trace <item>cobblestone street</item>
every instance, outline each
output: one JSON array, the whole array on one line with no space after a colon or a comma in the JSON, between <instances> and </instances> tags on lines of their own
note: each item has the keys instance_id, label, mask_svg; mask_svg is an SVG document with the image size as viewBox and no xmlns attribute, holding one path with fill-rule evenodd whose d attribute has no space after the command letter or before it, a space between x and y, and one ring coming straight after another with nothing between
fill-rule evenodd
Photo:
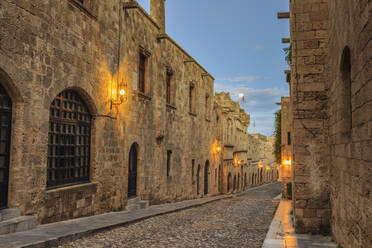
<instances>
[{"instance_id":1,"label":"cobblestone street","mask_svg":"<svg viewBox=\"0 0 372 248\"><path fill-rule=\"evenodd\" d=\"M261 247L267 231L274 214L278 202L271 200L281 192L280 184L271 184L253 189L239 196L207 204L203 206L185 210L178 212L151 218L123 227L99 233L59 246L60 248L75 247L92 247L96 248L111 247L224 247L247 247L251 248Z\"/></svg>"}]
</instances>

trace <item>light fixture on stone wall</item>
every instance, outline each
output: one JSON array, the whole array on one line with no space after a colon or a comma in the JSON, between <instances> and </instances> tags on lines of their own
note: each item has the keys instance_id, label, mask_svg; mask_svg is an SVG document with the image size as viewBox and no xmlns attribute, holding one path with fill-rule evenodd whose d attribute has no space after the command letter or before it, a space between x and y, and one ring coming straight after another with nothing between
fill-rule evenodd
<instances>
[{"instance_id":1,"label":"light fixture on stone wall","mask_svg":"<svg viewBox=\"0 0 372 248\"><path fill-rule=\"evenodd\" d=\"M216 139L212 146L212 151L214 154L218 154L218 153L222 152L222 148L219 140Z\"/></svg>"},{"instance_id":2,"label":"light fixture on stone wall","mask_svg":"<svg viewBox=\"0 0 372 248\"><path fill-rule=\"evenodd\" d=\"M283 161L283 165L288 166L292 165L291 164L291 159L287 159Z\"/></svg>"},{"instance_id":3,"label":"light fixture on stone wall","mask_svg":"<svg viewBox=\"0 0 372 248\"><path fill-rule=\"evenodd\" d=\"M111 84L111 109L113 105L119 105L123 103L126 99L126 91L127 85L122 81L119 83L112 81Z\"/></svg>"}]
</instances>

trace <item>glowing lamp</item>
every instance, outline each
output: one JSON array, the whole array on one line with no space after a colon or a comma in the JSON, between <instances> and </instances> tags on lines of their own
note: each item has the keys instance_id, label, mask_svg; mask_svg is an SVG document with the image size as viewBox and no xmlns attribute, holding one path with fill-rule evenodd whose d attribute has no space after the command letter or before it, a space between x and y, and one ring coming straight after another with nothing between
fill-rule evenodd
<instances>
[{"instance_id":1,"label":"glowing lamp","mask_svg":"<svg viewBox=\"0 0 372 248\"><path fill-rule=\"evenodd\" d=\"M127 85L122 82L121 83L113 82L112 80L111 85L111 109L113 105L119 105L123 103L125 97L124 97L126 93L125 89Z\"/></svg>"},{"instance_id":2,"label":"glowing lamp","mask_svg":"<svg viewBox=\"0 0 372 248\"><path fill-rule=\"evenodd\" d=\"M285 160L284 159L283 164L288 166L291 165L291 160Z\"/></svg>"},{"instance_id":3,"label":"glowing lamp","mask_svg":"<svg viewBox=\"0 0 372 248\"><path fill-rule=\"evenodd\" d=\"M221 147L217 146L216 150L218 151L216 152L220 152L221 151Z\"/></svg>"}]
</instances>

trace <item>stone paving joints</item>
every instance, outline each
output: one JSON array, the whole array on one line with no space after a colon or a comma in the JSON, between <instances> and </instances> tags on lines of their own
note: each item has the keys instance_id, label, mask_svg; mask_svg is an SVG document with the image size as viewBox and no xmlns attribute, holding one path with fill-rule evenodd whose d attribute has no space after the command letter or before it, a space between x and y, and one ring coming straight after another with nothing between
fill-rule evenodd
<instances>
[{"instance_id":1,"label":"stone paving joints","mask_svg":"<svg viewBox=\"0 0 372 248\"><path fill-rule=\"evenodd\" d=\"M292 204L290 200L286 200L277 198L280 202L275 215L271 224L263 245L262 248L337 248L338 246L333 242L331 237L327 236L327 237L319 235L303 234L297 234L295 233L291 219L290 213L292 209Z\"/></svg>"},{"instance_id":2,"label":"stone paving joints","mask_svg":"<svg viewBox=\"0 0 372 248\"><path fill-rule=\"evenodd\" d=\"M179 202L159 205L153 205L147 208L131 211L113 212L87 217L75 219L49 224L41 225L34 229L25 232L21 232L4 235L0 235L0 248L41 247L49 247L56 246L62 243L75 240L101 231L123 226L153 217L183 210L200 206L220 200L243 195L251 191L267 186L272 184L266 184L257 187L251 188L239 193L207 197Z\"/></svg>"}]
</instances>

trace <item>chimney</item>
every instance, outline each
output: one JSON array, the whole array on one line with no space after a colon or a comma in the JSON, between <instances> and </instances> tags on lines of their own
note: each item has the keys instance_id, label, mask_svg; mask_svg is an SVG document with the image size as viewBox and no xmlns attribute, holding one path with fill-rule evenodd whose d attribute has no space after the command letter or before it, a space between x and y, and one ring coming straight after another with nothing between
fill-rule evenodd
<instances>
[{"instance_id":1,"label":"chimney","mask_svg":"<svg viewBox=\"0 0 372 248\"><path fill-rule=\"evenodd\" d=\"M151 16L159 26L160 28L160 33L165 33L165 0L151 0L150 9L150 14Z\"/></svg>"}]
</instances>

